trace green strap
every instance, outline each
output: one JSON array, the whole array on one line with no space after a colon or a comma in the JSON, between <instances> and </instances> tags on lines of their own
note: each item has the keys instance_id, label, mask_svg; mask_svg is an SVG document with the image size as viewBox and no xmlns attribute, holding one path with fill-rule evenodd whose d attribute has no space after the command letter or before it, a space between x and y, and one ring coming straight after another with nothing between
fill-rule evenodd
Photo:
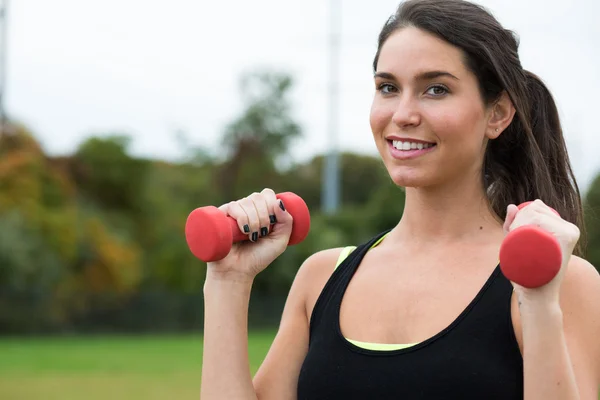
<instances>
[{"instance_id":1,"label":"green strap","mask_svg":"<svg viewBox=\"0 0 600 400\"><path fill-rule=\"evenodd\" d=\"M355 248L356 250L356 246L349 246L344 248L343 249L338 258L336 265L334 269L334 271Z\"/></svg>"},{"instance_id":2,"label":"green strap","mask_svg":"<svg viewBox=\"0 0 600 400\"><path fill-rule=\"evenodd\" d=\"M343 248L339 256L335 267L334 270L341 264L344 260L357 246L348 246L344 248ZM371 248L373 248L380 244L383 239L390 233L388 232L380 238L377 242L373 244Z\"/></svg>"}]
</instances>

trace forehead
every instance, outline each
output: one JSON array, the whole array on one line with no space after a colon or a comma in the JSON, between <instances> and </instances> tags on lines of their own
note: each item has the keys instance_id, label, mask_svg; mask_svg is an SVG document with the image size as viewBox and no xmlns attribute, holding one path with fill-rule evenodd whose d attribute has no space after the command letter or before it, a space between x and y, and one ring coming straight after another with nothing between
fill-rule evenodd
<instances>
[{"instance_id":1,"label":"forehead","mask_svg":"<svg viewBox=\"0 0 600 400\"><path fill-rule=\"evenodd\" d=\"M427 70L442 70L450 72L459 78L467 72L463 62L463 54L460 49L429 33L413 27L408 27L394 32L386 41L381 49L377 65L377 72L385 71L393 73L398 76L408 76Z\"/></svg>"}]
</instances>

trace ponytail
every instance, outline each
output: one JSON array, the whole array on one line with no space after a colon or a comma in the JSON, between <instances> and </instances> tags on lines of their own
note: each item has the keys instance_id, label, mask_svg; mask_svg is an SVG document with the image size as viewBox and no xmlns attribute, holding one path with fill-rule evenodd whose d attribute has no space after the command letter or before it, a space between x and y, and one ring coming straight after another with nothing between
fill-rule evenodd
<instances>
[{"instance_id":1,"label":"ponytail","mask_svg":"<svg viewBox=\"0 0 600 400\"><path fill-rule=\"evenodd\" d=\"M519 204L529 200L540 199L559 213L562 218L576 225L581 232L580 239L574 253L581 256L585 245L585 232L580 192L570 162L557 108L553 96L540 78L529 71L524 71L526 79L525 91L527 100L523 106L524 112L519 112L519 107L511 125L496 139L489 142L484 165L485 183L492 208L503 220L506 215L506 209L509 204Z\"/></svg>"}]
</instances>

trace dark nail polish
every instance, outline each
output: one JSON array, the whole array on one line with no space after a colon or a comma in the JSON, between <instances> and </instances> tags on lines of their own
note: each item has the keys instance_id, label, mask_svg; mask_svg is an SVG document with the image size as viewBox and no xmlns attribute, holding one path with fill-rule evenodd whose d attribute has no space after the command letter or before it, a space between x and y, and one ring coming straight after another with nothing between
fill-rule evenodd
<instances>
[{"instance_id":1,"label":"dark nail polish","mask_svg":"<svg viewBox=\"0 0 600 400\"><path fill-rule=\"evenodd\" d=\"M250 231L249 225L247 224L243 226L244 233L249 233Z\"/></svg>"},{"instance_id":2,"label":"dark nail polish","mask_svg":"<svg viewBox=\"0 0 600 400\"><path fill-rule=\"evenodd\" d=\"M253 242L257 241L258 237L258 232L254 232L253 234L252 232L252 241L255 241Z\"/></svg>"},{"instance_id":3,"label":"dark nail polish","mask_svg":"<svg viewBox=\"0 0 600 400\"><path fill-rule=\"evenodd\" d=\"M285 211L285 208L283 203L282 200L280 200L279 205L282 210Z\"/></svg>"},{"instance_id":4,"label":"dark nail polish","mask_svg":"<svg viewBox=\"0 0 600 400\"><path fill-rule=\"evenodd\" d=\"M268 232L268 229L266 227L262 227L261 230L261 237L267 236Z\"/></svg>"},{"instance_id":5,"label":"dark nail polish","mask_svg":"<svg viewBox=\"0 0 600 400\"><path fill-rule=\"evenodd\" d=\"M270 215L270 222L271 224L275 224L277 221L276 216L274 215Z\"/></svg>"}]
</instances>

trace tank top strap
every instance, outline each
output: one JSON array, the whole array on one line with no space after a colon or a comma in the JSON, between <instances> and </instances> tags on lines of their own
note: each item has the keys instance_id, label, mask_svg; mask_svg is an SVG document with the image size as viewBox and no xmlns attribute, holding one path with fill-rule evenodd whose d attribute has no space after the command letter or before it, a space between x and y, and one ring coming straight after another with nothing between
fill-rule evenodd
<instances>
[{"instance_id":1,"label":"tank top strap","mask_svg":"<svg viewBox=\"0 0 600 400\"><path fill-rule=\"evenodd\" d=\"M313 309L310 320L310 336L312 337L315 329L321 321L330 322L336 318L332 315L323 319L323 313L327 310L335 309L335 307L328 307L332 300L335 301L338 297L343 296L345 289L361 262L367 252L382 240L389 231L389 230L378 234L374 237L363 243L357 246L348 246L343 249L340 255L335 269L325 285L318 298Z\"/></svg>"},{"instance_id":2,"label":"tank top strap","mask_svg":"<svg viewBox=\"0 0 600 400\"><path fill-rule=\"evenodd\" d=\"M358 247L356 246L347 246L342 249L342 250L339 255L334 269L337 269L342 262ZM389 234L389 230L387 232L383 234L372 244L370 248L373 248L380 244L383 239Z\"/></svg>"}]
</instances>

